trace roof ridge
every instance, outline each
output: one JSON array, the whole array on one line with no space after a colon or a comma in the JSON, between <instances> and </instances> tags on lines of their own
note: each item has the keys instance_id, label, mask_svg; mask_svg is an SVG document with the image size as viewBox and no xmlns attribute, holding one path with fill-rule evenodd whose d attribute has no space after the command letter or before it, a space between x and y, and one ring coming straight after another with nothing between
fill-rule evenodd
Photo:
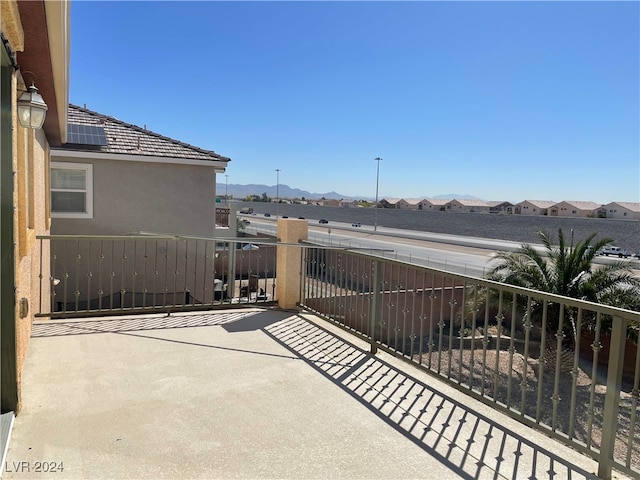
<instances>
[{"instance_id":1,"label":"roof ridge","mask_svg":"<svg viewBox=\"0 0 640 480\"><path fill-rule=\"evenodd\" d=\"M69 108L74 108L89 114L115 122L127 128L130 128L140 133L153 136L158 138L183 147L188 148L203 154L211 154L215 155L221 159L229 159L218 154L213 150L208 150L180 141L134 124L129 123L112 116L107 115L82 107L69 103Z\"/></svg>"}]
</instances>

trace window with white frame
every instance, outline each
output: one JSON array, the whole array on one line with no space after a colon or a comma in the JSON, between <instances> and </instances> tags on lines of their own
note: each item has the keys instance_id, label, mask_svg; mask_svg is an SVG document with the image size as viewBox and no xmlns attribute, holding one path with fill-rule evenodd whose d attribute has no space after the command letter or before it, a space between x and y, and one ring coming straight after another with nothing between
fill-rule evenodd
<instances>
[{"instance_id":1,"label":"window with white frame","mask_svg":"<svg viewBox=\"0 0 640 480\"><path fill-rule=\"evenodd\" d=\"M51 216L55 218L93 218L93 194L92 165L88 164L59 162L51 162Z\"/></svg>"}]
</instances>

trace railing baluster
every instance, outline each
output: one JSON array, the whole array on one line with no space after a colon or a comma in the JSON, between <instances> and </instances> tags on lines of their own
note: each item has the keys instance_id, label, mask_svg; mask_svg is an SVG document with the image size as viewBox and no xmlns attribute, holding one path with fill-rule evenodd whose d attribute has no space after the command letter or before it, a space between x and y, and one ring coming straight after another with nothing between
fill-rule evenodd
<instances>
[{"instance_id":1,"label":"railing baluster","mask_svg":"<svg viewBox=\"0 0 640 480\"><path fill-rule=\"evenodd\" d=\"M80 251L80 242L78 239L76 242L75 262L74 273L75 271L74 286L74 303L75 307L74 311L77 312L79 311L80 284L80 272L82 268L80 261L82 258Z\"/></svg>"},{"instance_id":2,"label":"railing baluster","mask_svg":"<svg viewBox=\"0 0 640 480\"><path fill-rule=\"evenodd\" d=\"M466 334L466 309L467 287L468 283L464 280L462 287L462 307L460 311L461 318L460 319L460 326L458 334L459 339L458 354L458 363L457 382L460 386L464 381L463 373L464 361L463 353L466 347L464 347ZM454 317L452 317L451 322L454 322Z\"/></svg>"},{"instance_id":3,"label":"railing baluster","mask_svg":"<svg viewBox=\"0 0 640 480\"><path fill-rule=\"evenodd\" d=\"M432 365L433 347L435 346L434 335L434 323L435 307L436 295L435 291L436 279L436 275L435 270L431 276L431 283L430 302L429 325L429 345L428 368L432 370Z\"/></svg>"},{"instance_id":4,"label":"railing baluster","mask_svg":"<svg viewBox=\"0 0 640 480\"><path fill-rule=\"evenodd\" d=\"M127 291L125 287L126 276L127 276L126 272L127 250L127 241L123 239L122 244L122 254L121 271L120 275L121 277L120 300L121 304L120 305L120 309L123 310L126 308L126 297Z\"/></svg>"},{"instance_id":5,"label":"railing baluster","mask_svg":"<svg viewBox=\"0 0 640 480\"><path fill-rule=\"evenodd\" d=\"M593 440L593 436L592 432L593 428L595 396L595 389L598 382L598 375L599 353L602 348L601 339L602 317L600 312L598 312L596 318L596 323L594 340L591 346L593 351L593 358L590 391L590 396L587 423L587 440L586 438L587 447L591 448Z\"/></svg>"},{"instance_id":6,"label":"railing baluster","mask_svg":"<svg viewBox=\"0 0 640 480\"><path fill-rule=\"evenodd\" d=\"M513 377L512 373L513 371L513 359L516 352L515 344L516 328L517 304L517 294L512 293L512 305L510 323L510 340L508 350L508 369L506 403L507 407L511 409L511 401ZM523 369L526 375L526 365L523 365Z\"/></svg>"},{"instance_id":7,"label":"railing baluster","mask_svg":"<svg viewBox=\"0 0 640 480\"><path fill-rule=\"evenodd\" d=\"M469 378L468 387L470 391L474 388L475 370L475 348L477 329L477 317L479 310L478 301L480 286L476 283L473 288L472 318L471 329L470 361L469 366Z\"/></svg>"},{"instance_id":8,"label":"railing baluster","mask_svg":"<svg viewBox=\"0 0 640 480\"><path fill-rule=\"evenodd\" d=\"M627 325L626 318L614 316L612 320L612 329L609 353L609 362L607 374L607 384L603 416L602 437L598 469L598 476L604 479L610 479L612 474L618 417L624 360Z\"/></svg>"},{"instance_id":9,"label":"railing baluster","mask_svg":"<svg viewBox=\"0 0 640 480\"><path fill-rule=\"evenodd\" d=\"M579 335L576 335L574 353L573 367L571 371L572 382L569 418L569 424L568 435L569 439L573 439L575 432L576 403L577 393L577 384L579 372L580 350L580 341L581 337L583 312L581 307L579 308L577 314L576 331Z\"/></svg>"},{"instance_id":10,"label":"railing baluster","mask_svg":"<svg viewBox=\"0 0 640 480\"><path fill-rule=\"evenodd\" d=\"M482 352L481 375L481 395L485 397L486 382L487 352L489 345L488 329L489 325L489 307L490 307L488 299L489 299L491 294L490 289L487 292L487 301L485 301L485 309L483 323L483 337L482 342L483 348Z\"/></svg>"},{"instance_id":11,"label":"railing baluster","mask_svg":"<svg viewBox=\"0 0 640 480\"><path fill-rule=\"evenodd\" d=\"M564 333L563 329L564 325L564 315L565 307L564 303L561 303L558 318L558 329L556 335L556 356L554 378L554 390L551 398L552 402L552 419L551 426L554 433L557 427L557 416L558 406L561 399L559 395L560 373L561 373L562 357Z\"/></svg>"},{"instance_id":12,"label":"railing baluster","mask_svg":"<svg viewBox=\"0 0 640 480\"><path fill-rule=\"evenodd\" d=\"M538 378L536 408L536 423L540 423L542 408L542 400L543 382L545 363L545 353L546 343L548 304L548 300L544 299L543 302L542 323L541 328L541 338L539 358L538 369Z\"/></svg>"},{"instance_id":13,"label":"railing baluster","mask_svg":"<svg viewBox=\"0 0 640 480\"><path fill-rule=\"evenodd\" d=\"M376 335L376 325L381 324L382 318L381 320L380 297L381 291L380 262L375 260L371 262L372 271L371 274L372 282L370 290L370 297L371 299L369 315L370 321L370 330L371 344L370 353L374 354L377 352Z\"/></svg>"},{"instance_id":14,"label":"railing baluster","mask_svg":"<svg viewBox=\"0 0 640 480\"><path fill-rule=\"evenodd\" d=\"M504 319L503 310L503 297L504 291L500 289L498 304L498 312L495 318L497 323L496 328L495 362L494 367L494 371L492 375L493 389L493 401L494 403L498 401L498 388L500 380L499 374L500 366L500 358L501 352L500 348L502 332L502 323Z\"/></svg>"},{"instance_id":15,"label":"railing baluster","mask_svg":"<svg viewBox=\"0 0 640 480\"><path fill-rule=\"evenodd\" d=\"M636 433L636 424L638 416L638 405L640 397L640 343L636 343L636 350L633 388L631 392L630 420L625 463L626 467L631 467L631 459Z\"/></svg>"},{"instance_id":16,"label":"railing baluster","mask_svg":"<svg viewBox=\"0 0 640 480\"><path fill-rule=\"evenodd\" d=\"M449 316L449 330L448 334L449 338L448 344L447 357L448 362L447 369L447 378L451 378L452 365L453 361L453 348L454 334L455 312L456 301L455 298L455 279L456 278L452 277L451 284L451 294L449 302L449 307L450 311Z\"/></svg>"},{"instance_id":17,"label":"railing baluster","mask_svg":"<svg viewBox=\"0 0 640 480\"><path fill-rule=\"evenodd\" d=\"M445 298L445 276L442 274L442 278L440 294L440 309L438 326L439 328L438 340L437 363L437 373L440 374L442 365L442 355L443 341L445 321L444 320Z\"/></svg>"},{"instance_id":18,"label":"railing baluster","mask_svg":"<svg viewBox=\"0 0 640 480\"><path fill-rule=\"evenodd\" d=\"M530 295L527 296L527 305L523 323L523 327L525 331L524 351L522 380L520 384L521 392L520 416L525 416L526 412L526 395L528 388L528 381L527 383L529 365L528 367L530 343L530 335L533 324L531 319L532 311L532 299ZM542 368L539 357L538 368Z\"/></svg>"}]
</instances>

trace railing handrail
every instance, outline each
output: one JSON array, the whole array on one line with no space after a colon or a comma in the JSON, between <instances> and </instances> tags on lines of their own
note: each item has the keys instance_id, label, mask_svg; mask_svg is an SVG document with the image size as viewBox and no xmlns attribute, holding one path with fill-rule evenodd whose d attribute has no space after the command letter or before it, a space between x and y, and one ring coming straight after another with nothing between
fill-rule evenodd
<instances>
[{"instance_id":1,"label":"railing handrail","mask_svg":"<svg viewBox=\"0 0 640 480\"><path fill-rule=\"evenodd\" d=\"M587 309L614 316L620 316L640 322L640 312L603 304L556 294L504 283L480 277L452 272L442 269L416 264L410 262L373 255L369 255L358 248L344 247L337 247L333 248L322 245L303 244L308 248L319 248L327 250L340 250L358 255L375 258L377 260L383 260L388 263L399 266L403 266L438 274L445 275L450 278L454 278L463 282L472 282L486 287L499 288L519 295L528 296L539 299L553 301L574 307L579 308Z\"/></svg>"}]
</instances>

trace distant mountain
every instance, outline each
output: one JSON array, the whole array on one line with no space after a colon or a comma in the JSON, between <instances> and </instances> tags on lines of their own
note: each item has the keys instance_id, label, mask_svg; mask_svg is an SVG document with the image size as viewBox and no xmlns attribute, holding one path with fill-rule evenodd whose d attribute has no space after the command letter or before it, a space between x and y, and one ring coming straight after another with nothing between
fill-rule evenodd
<instances>
[{"instance_id":1,"label":"distant mountain","mask_svg":"<svg viewBox=\"0 0 640 480\"><path fill-rule=\"evenodd\" d=\"M453 194L448 194L438 195L431 198L440 199L451 199L449 200L458 199L466 199L479 200L483 200L471 195L465 194L459 194L451 193Z\"/></svg>"},{"instance_id":2,"label":"distant mountain","mask_svg":"<svg viewBox=\"0 0 640 480\"><path fill-rule=\"evenodd\" d=\"M319 199L323 197L327 199L348 200L373 200L373 197L367 196L363 196L357 197L345 195L334 191L322 193L314 193L296 188L292 188L287 185L281 184L278 186L274 185L254 184L230 184L226 185L219 183L216 186L216 192L218 196L225 196L225 187L229 195L236 199L243 199L251 195L256 195L261 196L263 192L268 196L274 198L278 196L285 198L294 198ZM446 194L434 196L430 198L443 199L479 199L471 195L465 194Z\"/></svg>"},{"instance_id":3,"label":"distant mountain","mask_svg":"<svg viewBox=\"0 0 640 480\"><path fill-rule=\"evenodd\" d=\"M327 199L335 199L358 200L365 197L353 197L341 194L334 191L323 193L314 193L299 189L290 187L283 184L278 185L250 184L245 185L237 184L229 184L227 185L218 183L216 186L216 192L218 196L225 196L225 187L229 195L237 199L243 199L250 195L256 195L261 196L263 192L268 196L273 198L279 196L283 198L293 198L318 199L323 197Z\"/></svg>"}]
</instances>

